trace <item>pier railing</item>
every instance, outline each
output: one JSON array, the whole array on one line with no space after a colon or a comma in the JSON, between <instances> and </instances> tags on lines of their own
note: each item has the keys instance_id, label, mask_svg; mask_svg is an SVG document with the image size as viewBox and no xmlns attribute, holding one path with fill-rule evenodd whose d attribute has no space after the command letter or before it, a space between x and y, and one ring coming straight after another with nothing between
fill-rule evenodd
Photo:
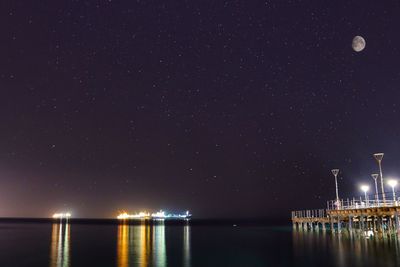
<instances>
[{"instance_id":1,"label":"pier railing","mask_svg":"<svg viewBox=\"0 0 400 267\"><path fill-rule=\"evenodd\" d=\"M326 214L326 210L324 209L316 209L312 210L306 210L292 211L292 219L299 218L323 218L327 216Z\"/></svg>"},{"instance_id":2,"label":"pier railing","mask_svg":"<svg viewBox=\"0 0 400 267\"><path fill-rule=\"evenodd\" d=\"M333 200L327 202L327 210L339 210L360 209L367 208L388 207L393 207L400 206L400 197L395 200L387 200L363 199L359 199L343 200L343 199L339 201Z\"/></svg>"}]
</instances>

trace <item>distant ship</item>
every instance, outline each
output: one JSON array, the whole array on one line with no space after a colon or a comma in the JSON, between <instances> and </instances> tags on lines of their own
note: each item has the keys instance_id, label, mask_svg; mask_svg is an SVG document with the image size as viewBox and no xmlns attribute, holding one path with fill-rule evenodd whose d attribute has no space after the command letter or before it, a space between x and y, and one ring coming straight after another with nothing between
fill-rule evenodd
<instances>
[{"instance_id":1,"label":"distant ship","mask_svg":"<svg viewBox=\"0 0 400 267\"><path fill-rule=\"evenodd\" d=\"M121 213L117 216L117 219L122 220L129 220L131 219L136 220L134 219L149 220L188 220L190 219L192 215L187 211L183 214L178 214L166 213L165 211L161 210L159 211L154 213L144 212L143 211L138 213L133 214L129 214L125 212Z\"/></svg>"}]
</instances>

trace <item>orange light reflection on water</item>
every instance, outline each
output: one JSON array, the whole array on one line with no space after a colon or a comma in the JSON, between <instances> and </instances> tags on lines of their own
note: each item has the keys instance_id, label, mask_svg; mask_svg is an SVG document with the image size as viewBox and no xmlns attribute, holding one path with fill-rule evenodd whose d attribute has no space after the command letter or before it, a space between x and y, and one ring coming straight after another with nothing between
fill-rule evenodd
<instances>
[{"instance_id":1,"label":"orange light reflection on water","mask_svg":"<svg viewBox=\"0 0 400 267\"><path fill-rule=\"evenodd\" d=\"M125 224L123 224L118 226L118 236L117 253L118 257L117 258L117 266L120 267L128 267L129 265L129 226Z\"/></svg>"},{"instance_id":2,"label":"orange light reflection on water","mask_svg":"<svg viewBox=\"0 0 400 267\"><path fill-rule=\"evenodd\" d=\"M117 267L128 267L136 266L141 267L152 266L163 267L167 266L165 234L165 228L164 224L150 225L144 221L139 225L122 224L118 226L117 257Z\"/></svg>"},{"instance_id":3,"label":"orange light reflection on water","mask_svg":"<svg viewBox=\"0 0 400 267\"><path fill-rule=\"evenodd\" d=\"M52 226L51 244L50 255L50 267L70 267L70 224L66 223L54 223Z\"/></svg>"}]
</instances>

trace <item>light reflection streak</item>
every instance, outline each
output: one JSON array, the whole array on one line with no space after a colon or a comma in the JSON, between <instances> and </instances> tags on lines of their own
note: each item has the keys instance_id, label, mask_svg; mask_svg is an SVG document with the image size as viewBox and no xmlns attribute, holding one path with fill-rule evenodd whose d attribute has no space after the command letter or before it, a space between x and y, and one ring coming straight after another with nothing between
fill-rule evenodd
<instances>
[{"instance_id":1,"label":"light reflection streak","mask_svg":"<svg viewBox=\"0 0 400 267\"><path fill-rule=\"evenodd\" d=\"M140 253L140 257L138 261L138 263L141 265L138 265L143 267L148 266L149 259L150 241L150 227L144 222L143 221L140 227L140 241L141 246L139 248Z\"/></svg>"},{"instance_id":2,"label":"light reflection streak","mask_svg":"<svg viewBox=\"0 0 400 267\"><path fill-rule=\"evenodd\" d=\"M52 226L51 244L50 253L50 267L70 267L70 224L68 223L62 224L64 223L54 223Z\"/></svg>"},{"instance_id":3,"label":"light reflection streak","mask_svg":"<svg viewBox=\"0 0 400 267\"><path fill-rule=\"evenodd\" d=\"M367 238L358 232L349 233L345 232L341 234L326 234L322 231L322 235L312 231L302 232L304 231L293 231L293 237L294 259L300 265L307 265L309 262L319 258L324 255L333 259L332 266L342 267L349 266L359 267L368 266L398 266L400 263L400 256L398 246L400 241L398 236L393 236L382 238ZM311 258L308 258L303 255L311 255Z\"/></svg>"},{"instance_id":4,"label":"light reflection streak","mask_svg":"<svg viewBox=\"0 0 400 267\"><path fill-rule=\"evenodd\" d=\"M68 267L70 264L70 228L70 224L68 223L66 224L65 225L65 230L64 247L64 251L63 256L64 254L63 261L63 267Z\"/></svg>"},{"instance_id":5,"label":"light reflection streak","mask_svg":"<svg viewBox=\"0 0 400 267\"><path fill-rule=\"evenodd\" d=\"M119 224L118 229L117 252L117 267L126 267L135 266L144 267L149 265L150 237L150 231L149 226L144 223L140 225Z\"/></svg>"},{"instance_id":6,"label":"light reflection streak","mask_svg":"<svg viewBox=\"0 0 400 267\"><path fill-rule=\"evenodd\" d=\"M117 255L117 267L146 267L148 266L163 267L167 266L166 239L165 241L165 226L163 221L158 221L155 225L151 225L145 222L143 222L139 225L122 224L118 226Z\"/></svg>"},{"instance_id":7,"label":"light reflection streak","mask_svg":"<svg viewBox=\"0 0 400 267\"><path fill-rule=\"evenodd\" d=\"M165 226L163 220L156 225L153 226L153 244L152 244L154 248L153 251L153 260L154 266L165 267L166 265L166 253L165 232Z\"/></svg>"},{"instance_id":8,"label":"light reflection streak","mask_svg":"<svg viewBox=\"0 0 400 267\"><path fill-rule=\"evenodd\" d=\"M129 226L125 224L123 224L118 226L118 235L117 254L118 254L117 261L117 266L120 267L128 267L129 265Z\"/></svg>"},{"instance_id":9,"label":"light reflection streak","mask_svg":"<svg viewBox=\"0 0 400 267\"><path fill-rule=\"evenodd\" d=\"M186 224L183 228L183 265L184 267L188 267L191 266L191 262L190 247L190 228L189 224Z\"/></svg>"}]
</instances>

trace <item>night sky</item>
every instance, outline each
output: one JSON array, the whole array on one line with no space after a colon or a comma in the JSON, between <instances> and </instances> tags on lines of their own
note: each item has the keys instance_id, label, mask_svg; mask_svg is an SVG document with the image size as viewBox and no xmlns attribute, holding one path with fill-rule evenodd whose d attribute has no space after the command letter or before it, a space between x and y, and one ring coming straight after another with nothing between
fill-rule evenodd
<instances>
[{"instance_id":1,"label":"night sky","mask_svg":"<svg viewBox=\"0 0 400 267\"><path fill-rule=\"evenodd\" d=\"M360 196L359 182L374 184L370 174L378 169L371 155L375 152L384 152L383 169L385 176L400 176L400 1L146 1L99 1L9 1L0 3L0 216L25 216L46 217L57 211L71 210L75 217L115 217L120 210L132 211L165 209L171 211L191 210L195 217L243 217L290 216L290 209L321 208L336 195L331 168L340 168L339 193L342 197ZM367 48L357 53L350 46L355 35L364 36Z\"/></svg>"}]
</instances>

